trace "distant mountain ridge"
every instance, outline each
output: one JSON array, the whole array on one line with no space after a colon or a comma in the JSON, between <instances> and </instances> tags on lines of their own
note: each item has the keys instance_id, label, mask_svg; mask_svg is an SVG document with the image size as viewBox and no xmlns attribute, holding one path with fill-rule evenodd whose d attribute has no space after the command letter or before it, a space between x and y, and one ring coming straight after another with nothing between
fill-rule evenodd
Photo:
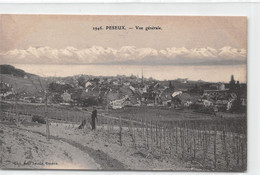
<instances>
[{"instance_id":1,"label":"distant mountain ridge","mask_svg":"<svg viewBox=\"0 0 260 175\"><path fill-rule=\"evenodd\" d=\"M220 65L224 65L228 64L237 65L246 63L247 51L243 48L234 48L230 46L225 46L221 48L216 48L208 47L198 48L174 47L161 49L147 48L138 48L134 46L126 46L116 49L108 47L94 46L86 48L77 48L69 46L68 47L59 49L46 46L47 47L30 47L26 49L15 49L0 53L2 57L2 62L6 64L19 64L23 63L32 64L114 64L143 64L156 65L160 64L181 65Z\"/></svg>"}]
</instances>

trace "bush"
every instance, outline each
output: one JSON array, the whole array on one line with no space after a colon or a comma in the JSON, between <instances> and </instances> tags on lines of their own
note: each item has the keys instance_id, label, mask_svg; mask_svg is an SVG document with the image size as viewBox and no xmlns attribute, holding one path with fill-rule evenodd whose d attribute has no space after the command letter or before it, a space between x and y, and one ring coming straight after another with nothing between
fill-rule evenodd
<instances>
[{"instance_id":1,"label":"bush","mask_svg":"<svg viewBox=\"0 0 260 175\"><path fill-rule=\"evenodd\" d=\"M93 106L97 106L99 104L98 99L94 97L92 97L82 100L82 106L86 107Z\"/></svg>"},{"instance_id":2,"label":"bush","mask_svg":"<svg viewBox=\"0 0 260 175\"><path fill-rule=\"evenodd\" d=\"M36 123L46 124L46 123L45 119L41 116L33 116L32 118L32 122L38 122Z\"/></svg>"}]
</instances>

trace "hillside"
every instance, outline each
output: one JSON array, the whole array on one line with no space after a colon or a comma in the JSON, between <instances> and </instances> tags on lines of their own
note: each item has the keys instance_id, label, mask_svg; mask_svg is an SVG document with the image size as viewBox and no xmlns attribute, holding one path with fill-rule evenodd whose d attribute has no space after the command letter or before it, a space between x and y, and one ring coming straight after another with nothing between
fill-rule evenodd
<instances>
[{"instance_id":1,"label":"hillside","mask_svg":"<svg viewBox=\"0 0 260 175\"><path fill-rule=\"evenodd\" d=\"M0 65L0 81L7 84L11 85L14 89L16 91L26 92L30 94L33 94L37 92L42 90L42 86L44 88L46 88L47 84L45 80L42 78L36 75L28 73L20 69L15 68L14 66L8 65Z\"/></svg>"},{"instance_id":2,"label":"hillside","mask_svg":"<svg viewBox=\"0 0 260 175\"><path fill-rule=\"evenodd\" d=\"M31 74L24 71L25 70L18 69L11 65L0 65L0 74L5 74L12 75L17 77L21 77L24 78L26 76L36 76L33 74Z\"/></svg>"},{"instance_id":3,"label":"hillside","mask_svg":"<svg viewBox=\"0 0 260 175\"><path fill-rule=\"evenodd\" d=\"M16 77L11 75L1 74L0 77L1 82L2 82L6 83L12 86L15 90L20 91L24 91L32 94L38 91L42 90L40 82L41 81L43 87L44 89L47 85L47 84L44 79L40 78L40 80L35 77L29 79L27 78ZM33 84L32 82L33 80Z\"/></svg>"}]
</instances>

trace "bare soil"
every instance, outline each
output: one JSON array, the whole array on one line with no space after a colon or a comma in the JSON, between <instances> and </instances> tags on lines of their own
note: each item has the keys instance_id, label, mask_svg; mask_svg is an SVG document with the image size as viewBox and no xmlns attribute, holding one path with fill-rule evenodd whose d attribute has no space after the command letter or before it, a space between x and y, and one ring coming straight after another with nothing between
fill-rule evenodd
<instances>
[{"instance_id":1,"label":"bare soil","mask_svg":"<svg viewBox=\"0 0 260 175\"><path fill-rule=\"evenodd\" d=\"M118 138L114 136L108 139L104 136L106 135L105 130L99 127L99 129L95 131L91 131L89 127L82 130L77 129L75 126L59 123L52 123L50 127L51 135L49 140L46 139L45 134L45 129L46 125L36 124L30 122L26 122L18 127L7 122L2 122L0 125L0 129L2 137L0 139L1 146L0 148L2 153L0 162L3 169L86 169L96 170L98 169L107 170L189 170L188 166L180 162L167 160L158 159L154 157L149 157L149 152L144 152L135 149L131 146L127 145L120 146L116 141Z\"/></svg>"}]
</instances>

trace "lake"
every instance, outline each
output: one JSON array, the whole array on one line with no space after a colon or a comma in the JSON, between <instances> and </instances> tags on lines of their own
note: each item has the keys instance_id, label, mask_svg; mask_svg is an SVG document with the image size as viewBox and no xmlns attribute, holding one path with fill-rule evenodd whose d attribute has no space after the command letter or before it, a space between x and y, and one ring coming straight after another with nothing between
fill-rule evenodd
<instances>
[{"instance_id":1,"label":"lake","mask_svg":"<svg viewBox=\"0 0 260 175\"><path fill-rule=\"evenodd\" d=\"M246 65L226 66L159 66L119 65L53 65L31 64L12 64L17 68L21 69L27 72L39 75L44 77L53 76L65 77L68 76L83 74L98 76L105 76L128 75L126 76L135 75L141 77L142 75L142 70L145 78L151 77L160 80L171 80L179 78L187 78L190 80L201 80L211 82L229 82L232 74L234 75L235 79L241 82L246 82Z\"/></svg>"}]
</instances>

